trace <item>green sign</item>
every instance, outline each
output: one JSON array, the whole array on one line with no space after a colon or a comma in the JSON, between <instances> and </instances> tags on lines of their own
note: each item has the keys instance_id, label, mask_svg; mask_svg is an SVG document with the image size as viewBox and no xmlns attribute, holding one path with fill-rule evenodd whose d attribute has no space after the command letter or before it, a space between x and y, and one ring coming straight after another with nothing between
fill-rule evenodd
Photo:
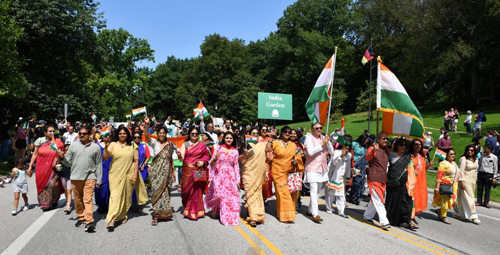
<instances>
[{"instance_id":1,"label":"green sign","mask_svg":"<svg viewBox=\"0 0 500 255\"><path fill-rule=\"evenodd\" d=\"M293 108L292 101L292 94L264 93L258 93L258 119L271 119L288 120L292 120L292 112Z\"/></svg>"}]
</instances>

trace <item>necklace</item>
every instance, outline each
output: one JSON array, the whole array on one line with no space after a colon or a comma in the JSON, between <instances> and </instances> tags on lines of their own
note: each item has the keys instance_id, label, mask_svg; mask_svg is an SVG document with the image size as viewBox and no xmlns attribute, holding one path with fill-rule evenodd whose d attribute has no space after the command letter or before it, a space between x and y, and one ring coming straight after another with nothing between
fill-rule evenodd
<instances>
[{"instance_id":1,"label":"necklace","mask_svg":"<svg viewBox=\"0 0 500 255\"><path fill-rule=\"evenodd\" d=\"M285 143L282 139L281 142L286 149L287 147L287 146L289 142L287 142Z\"/></svg>"},{"instance_id":2,"label":"necklace","mask_svg":"<svg viewBox=\"0 0 500 255\"><path fill-rule=\"evenodd\" d=\"M118 144L122 147L120 148L122 148L128 144L126 142L122 144L119 140L117 143Z\"/></svg>"}]
</instances>

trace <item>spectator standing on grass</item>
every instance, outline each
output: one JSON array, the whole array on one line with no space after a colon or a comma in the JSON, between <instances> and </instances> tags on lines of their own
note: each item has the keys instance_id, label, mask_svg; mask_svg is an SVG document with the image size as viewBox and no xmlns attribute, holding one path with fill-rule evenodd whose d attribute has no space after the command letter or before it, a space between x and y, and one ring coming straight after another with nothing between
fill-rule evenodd
<instances>
[{"instance_id":1,"label":"spectator standing on grass","mask_svg":"<svg viewBox=\"0 0 500 255\"><path fill-rule=\"evenodd\" d=\"M457 129L457 125L460 115L458 109L457 110L456 108L455 113L453 117L453 124L452 122L453 127L453 131L455 131L456 133Z\"/></svg>"},{"instance_id":2,"label":"spectator standing on grass","mask_svg":"<svg viewBox=\"0 0 500 255\"><path fill-rule=\"evenodd\" d=\"M445 130L450 130L449 123L450 117L448 111L445 111L445 113L443 117L444 126Z\"/></svg>"},{"instance_id":3,"label":"spectator standing on grass","mask_svg":"<svg viewBox=\"0 0 500 255\"><path fill-rule=\"evenodd\" d=\"M7 164L7 157L9 144L11 141L11 136L8 130L8 118L3 117L1 125L0 123L0 127L0 153L1 159L4 161L3 164Z\"/></svg>"},{"instance_id":4,"label":"spectator standing on grass","mask_svg":"<svg viewBox=\"0 0 500 255\"><path fill-rule=\"evenodd\" d=\"M489 144L491 144L494 149L497 145L497 140L495 136L494 135L494 131L492 130L488 130L487 133L487 137L485 142L485 146Z\"/></svg>"},{"instance_id":5,"label":"spectator standing on grass","mask_svg":"<svg viewBox=\"0 0 500 255\"><path fill-rule=\"evenodd\" d=\"M467 134L471 134L472 133L471 129L472 117L471 112L469 109L467 112L467 116L465 120L464 121L464 125L466 128L466 130Z\"/></svg>"},{"instance_id":6,"label":"spectator standing on grass","mask_svg":"<svg viewBox=\"0 0 500 255\"><path fill-rule=\"evenodd\" d=\"M454 108L450 108L452 109L448 112L448 118L449 130L454 131L455 131L454 128L454 123L453 125L454 121L455 113Z\"/></svg>"},{"instance_id":7,"label":"spectator standing on grass","mask_svg":"<svg viewBox=\"0 0 500 255\"><path fill-rule=\"evenodd\" d=\"M452 144L450 139L448 138L449 136L449 132L447 131L445 131L443 135L444 135L443 138L440 138L437 144L438 149L443 151L447 153L452 148Z\"/></svg>"},{"instance_id":8,"label":"spectator standing on grass","mask_svg":"<svg viewBox=\"0 0 500 255\"><path fill-rule=\"evenodd\" d=\"M425 135L426 136L423 143L423 150L424 154L427 159L428 163L431 160L430 153L434 148L435 145L432 136L432 132L429 131L428 133L426 130Z\"/></svg>"},{"instance_id":9,"label":"spectator standing on grass","mask_svg":"<svg viewBox=\"0 0 500 255\"><path fill-rule=\"evenodd\" d=\"M482 110L479 110L477 114L476 127L478 136L479 135L481 135L481 132L482 124L484 120L484 114Z\"/></svg>"},{"instance_id":10,"label":"spectator standing on grass","mask_svg":"<svg viewBox=\"0 0 500 255\"><path fill-rule=\"evenodd\" d=\"M489 204L491 185L492 187L492 178L496 178L498 174L498 159L492 152L493 148L494 147L490 144L484 146L484 150L485 152L479 160L479 165L477 183L477 199L476 206L482 205L488 208L492 208ZM483 189L484 191L484 201L483 198Z\"/></svg>"}]
</instances>

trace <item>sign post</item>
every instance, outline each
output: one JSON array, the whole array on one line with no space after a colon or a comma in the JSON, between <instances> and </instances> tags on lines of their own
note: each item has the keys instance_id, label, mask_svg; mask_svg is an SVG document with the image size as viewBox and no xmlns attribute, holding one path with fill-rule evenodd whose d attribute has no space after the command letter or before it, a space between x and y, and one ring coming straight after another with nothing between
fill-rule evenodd
<instances>
[{"instance_id":1,"label":"sign post","mask_svg":"<svg viewBox=\"0 0 500 255\"><path fill-rule=\"evenodd\" d=\"M292 114L293 110L292 95L290 94L268 93L264 93L258 92L258 119L287 120L292 120L293 116Z\"/></svg>"}]
</instances>

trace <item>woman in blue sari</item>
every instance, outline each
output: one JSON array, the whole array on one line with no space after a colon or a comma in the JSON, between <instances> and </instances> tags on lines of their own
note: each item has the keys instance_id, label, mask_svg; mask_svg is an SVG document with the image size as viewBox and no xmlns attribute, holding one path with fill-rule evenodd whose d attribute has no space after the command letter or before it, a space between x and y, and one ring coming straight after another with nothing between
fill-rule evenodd
<instances>
[{"instance_id":1,"label":"woman in blue sari","mask_svg":"<svg viewBox=\"0 0 500 255\"><path fill-rule=\"evenodd\" d=\"M355 163L353 171L353 181L352 186L349 193L349 202L359 205L364 193L366 178L365 170L367 165L366 154L367 148L369 144L369 136L366 134L361 134L356 141L352 143L352 147L354 160Z\"/></svg>"},{"instance_id":2,"label":"woman in blue sari","mask_svg":"<svg viewBox=\"0 0 500 255\"><path fill-rule=\"evenodd\" d=\"M147 179L149 169L148 164L150 157L150 152L147 144L142 142L142 132L138 131L133 133L133 142L138 146L139 150L139 173L142 178L142 186ZM132 197L132 203L134 208L140 213L142 213L142 207L147 201L147 194L139 194L139 199L137 196L137 192L135 188ZM141 183L139 179L137 183Z\"/></svg>"},{"instance_id":3,"label":"woman in blue sari","mask_svg":"<svg viewBox=\"0 0 500 255\"><path fill-rule=\"evenodd\" d=\"M103 158L102 162L103 166L102 171L102 182L100 186L95 188L95 200L98 207L97 212L101 214L104 214L108 212L109 199L110 195L109 184L109 173L110 165L112 158L110 157L106 162ZM110 140L110 136L106 136L102 138L102 142L98 143L101 148L101 157L104 150L105 142L106 140Z\"/></svg>"}]
</instances>

